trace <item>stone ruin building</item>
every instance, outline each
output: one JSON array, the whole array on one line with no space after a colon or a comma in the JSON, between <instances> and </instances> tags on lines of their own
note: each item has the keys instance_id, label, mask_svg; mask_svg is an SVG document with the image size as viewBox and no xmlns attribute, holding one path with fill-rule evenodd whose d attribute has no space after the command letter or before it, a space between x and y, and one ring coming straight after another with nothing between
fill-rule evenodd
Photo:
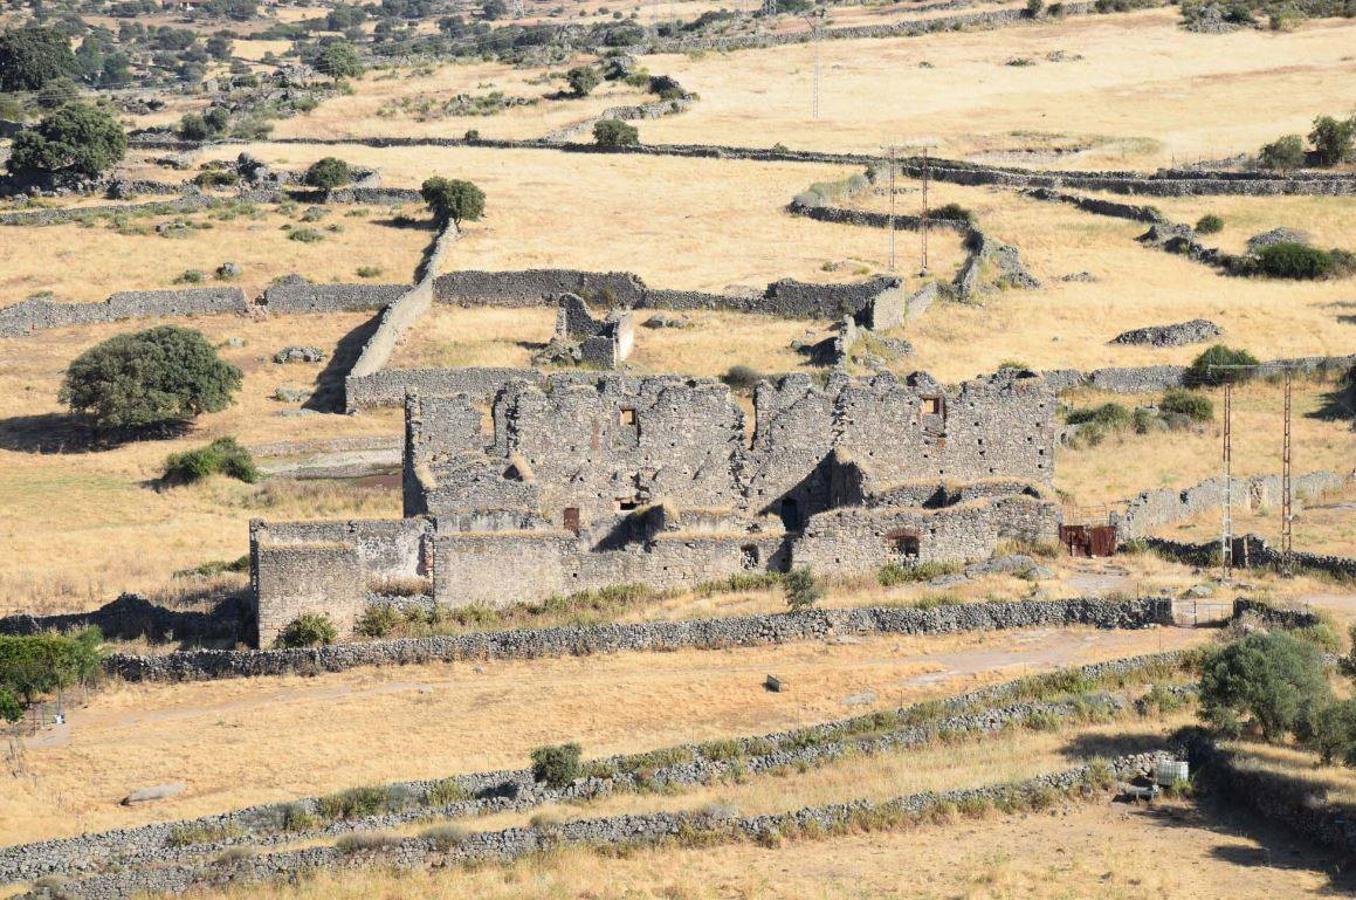
<instances>
[{"instance_id":1,"label":"stone ruin building","mask_svg":"<svg viewBox=\"0 0 1356 900\"><path fill-rule=\"evenodd\" d=\"M583 298L573 293L566 293L552 298L557 305L557 316L552 340L533 362L540 363L572 363L594 369L615 369L629 357L634 347L634 316L629 309L613 309L601 320L593 318Z\"/></svg>"},{"instance_id":2,"label":"stone ruin building","mask_svg":"<svg viewBox=\"0 0 1356 900\"><path fill-rule=\"evenodd\" d=\"M1050 495L1056 433L1054 393L1039 376L1007 372L947 387L920 372L901 380L887 372L862 380L835 373L821 388L806 374L793 374L755 388L752 422L725 384L676 376L631 377L615 374L556 374L543 383L514 381L498 393L487 413L471 396L407 396L403 477L404 519L379 521L251 523L251 562L261 646L301 612L322 611L346 629L385 585L419 579L433 603L498 606L628 582L658 588L691 585L743 572L779 572L806 565L820 574L870 574L886 563L987 558L1005 538L1054 541L1060 514Z\"/></svg>"}]
</instances>

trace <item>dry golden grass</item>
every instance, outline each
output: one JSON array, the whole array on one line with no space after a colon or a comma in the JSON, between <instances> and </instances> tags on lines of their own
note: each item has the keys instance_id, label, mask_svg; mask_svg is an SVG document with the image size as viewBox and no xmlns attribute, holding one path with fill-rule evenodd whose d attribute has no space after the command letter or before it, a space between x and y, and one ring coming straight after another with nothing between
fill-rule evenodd
<instances>
[{"instance_id":1,"label":"dry golden grass","mask_svg":"<svg viewBox=\"0 0 1356 900\"><path fill-rule=\"evenodd\" d=\"M871 690L882 709L1051 668L1194 644L1206 639L1204 631L1106 632L1070 629L1003 634L932 637L881 636L842 644L806 643L758 648L363 669L313 678L289 677L175 685L111 685L69 716L69 723L29 744L25 776L0 793L0 843L177 818L322 793L360 784L524 765L531 747L577 739L591 756L643 750L691 741L765 732L843 717L866 708L842 706L841 698ZM176 780L189 782L185 794L149 808L122 808L116 802L132 788ZM768 671L786 677L792 691L770 694L760 686Z\"/></svg>"},{"instance_id":2,"label":"dry golden grass","mask_svg":"<svg viewBox=\"0 0 1356 900\"><path fill-rule=\"evenodd\" d=\"M320 222L301 222L302 205L285 215L272 205L259 205L259 219L241 215L230 221L214 220L210 213L135 218L130 224L152 230L150 234L121 234L103 222L90 227L74 224L43 227L5 227L0 245L0 291L16 300L40 291L52 291L60 301L100 301L115 291L172 288L174 279L190 268L205 272L210 286L215 269L228 260L243 266L244 274L235 283L251 297L262 291L276 277L296 272L315 282L358 282L357 267L374 266L383 271L373 282L408 283L432 232L423 229L393 227L388 224L394 211L370 206L362 216L345 216L353 207L334 207ZM178 219L208 224L210 228L192 230L183 238L164 238L153 233L154 224ZM311 244L289 239L284 224L320 231L324 239ZM331 224L343 229L337 233L327 230Z\"/></svg>"},{"instance_id":3,"label":"dry golden grass","mask_svg":"<svg viewBox=\"0 0 1356 900\"><path fill-rule=\"evenodd\" d=\"M1127 900L1232 897L1254 900L1331 894L1326 859L1309 844L1249 821L1246 830L1182 804L1168 803L1146 808L1102 803L1075 804L1054 814L1027 814L913 829L792 842L775 849L746 844L686 849L640 850L610 859L584 849L567 849L506 866L398 873L367 869L320 873L297 884L239 887L224 891L220 896L342 900L376 897L421 900L459 895L492 898L549 898L570 897L711 900L718 898L834 898L891 897L1008 900L1015 898L1115 897ZM1240 866L1239 859L1263 863Z\"/></svg>"},{"instance_id":4,"label":"dry golden grass","mask_svg":"<svg viewBox=\"0 0 1356 900\"><path fill-rule=\"evenodd\" d=\"M1340 765L1324 765L1313 752L1287 745L1267 744L1256 741L1232 741L1223 745L1235 753L1235 763L1238 767L1262 771L1288 779L1315 790L1330 804L1356 804L1356 771Z\"/></svg>"},{"instance_id":5,"label":"dry golden grass","mask_svg":"<svg viewBox=\"0 0 1356 900\"><path fill-rule=\"evenodd\" d=\"M288 168L302 168L323 155L337 155L353 163L379 167L386 185L417 186L433 174L474 180L488 195L485 219L466 224L446 268L511 269L549 267L636 272L653 287L724 291L733 284L762 290L768 282L787 276L815 282L852 282L884 267L888 250L883 231L815 222L784 212L792 197L817 180L838 180L854 172L839 166L619 155L566 154L550 150L497 150L485 148L372 148L353 145L317 146L262 144L213 148L203 158L234 158L241 150ZM958 237L938 235L934 239L935 269L952 272L964 256ZM849 264L829 273L823 265L847 260Z\"/></svg>"},{"instance_id":6,"label":"dry golden grass","mask_svg":"<svg viewBox=\"0 0 1356 900\"><path fill-rule=\"evenodd\" d=\"M1356 487L1349 487L1344 490L1296 504L1292 522L1294 546L1296 550L1356 557ZM1278 538L1282 525L1280 507L1263 507L1252 511L1234 511L1231 524L1236 533L1252 532L1261 535L1274 544L1279 544ZM1180 540L1197 542L1218 538L1220 525L1219 514L1197 516L1163 529L1160 535Z\"/></svg>"},{"instance_id":7,"label":"dry golden grass","mask_svg":"<svg viewBox=\"0 0 1356 900\"><path fill-rule=\"evenodd\" d=\"M788 372L807 366L810 358L791 349L791 342L808 334L827 336L822 323L734 313L699 311L684 313L695 325L686 329L650 329L642 324L655 313L651 310L636 310L635 350L625 365L628 370L661 373L677 372L706 377L720 377L734 363L750 365L762 372ZM427 315L393 356L390 365L397 368L484 366L530 367L532 357L552 336L555 320L554 308L511 309L489 308L468 309L440 306ZM593 311L598 317L607 311L599 307Z\"/></svg>"},{"instance_id":8,"label":"dry golden grass","mask_svg":"<svg viewBox=\"0 0 1356 900\"><path fill-rule=\"evenodd\" d=\"M1075 450L1063 447L1057 451L1055 483L1074 505L1114 504L1146 489L1183 488L1222 473L1220 458L1222 443L1222 389L1207 391L1215 405L1215 418L1198 433L1187 431L1138 435L1128 430L1094 447ZM1236 476L1280 474L1283 412L1283 387L1263 381L1252 382L1233 390L1233 471ZM1299 473L1322 470L1350 473L1356 460L1356 432L1351 431L1351 420L1325 420L1314 415L1329 404L1326 396L1336 388L1334 383L1295 381L1292 412L1294 472ZM1081 392L1064 398L1069 405L1086 406L1112 401L1132 406L1137 402L1153 402L1156 398Z\"/></svg>"},{"instance_id":9,"label":"dry golden grass","mask_svg":"<svg viewBox=\"0 0 1356 900\"><path fill-rule=\"evenodd\" d=\"M937 139L941 156L1042 145L1052 135L1105 144L1082 156L1063 160L1058 165L1095 168L1144 167L1255 150L1281 133L1306 132L1315 114L1346 111L1351 99L1333 95L1332 86L1350 78L1356 67L1350 52L1356 25L1347 20L1310 21L1291 34L1244 30L1228 35L1201 35L1181 31L1176 7L1134 13L1072 18L998 30L948 33L892 40L822 42L820 120L809 120L813 47L805 45L688 58L670 55L643 59L652 71L668 73L703 97L683 116L640 123L643 142L713 142L765 146L780 141L791 147L876 152L882 144L927 138ZM1046 54L1061 50L1085 58L1058 63L1045 61ZM1004 65L1012 57L1029 57L1039 64L1025 68Z\"/></svg>"},{"instance_id":10,"label":"dry golden grass","mask_svg":"<svg viewBox=\"0 0 1356 900\"><path fill-rule=\"evenodd\" d=\"M219 354L245 371L244 384L235 404L225 411L200 417L192 433L182 438L136 442L98 452L34 453L35 443L71 430L56 396L66 366L80 351L131 327L126 323L53 330L33 337L0 340L0 505L0 613L98 606L125 590L150 591L164 585L173 571L213 559L234 559L247 551L249 518L394 517L401 511L398 490L359 491L340 484L305 484L292 488L281 482L254 487L219 478L201 485L157 491L150 482L159 476L165 456L231 434L248 444L287 440L300 441L350 435L399 435L401 415L395 410L375 411L358 419L331 415L281 416L282 410L296 407L269 399L278 385L311 385L324 366L303 364L277 365L269 361L273 353L287 345L315 345L332 352L338 340L369 319L367 312L256 321L230 316L182 320L219 346L231 335L246 340L244 348L221 347Z\"/></svg>"}]
</instances>

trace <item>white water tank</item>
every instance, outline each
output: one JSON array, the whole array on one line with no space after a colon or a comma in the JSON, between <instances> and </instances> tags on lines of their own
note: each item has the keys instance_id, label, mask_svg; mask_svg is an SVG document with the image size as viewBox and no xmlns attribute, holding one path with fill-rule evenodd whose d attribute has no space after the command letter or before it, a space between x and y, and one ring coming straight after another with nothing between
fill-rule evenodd
<instances>
[{"instance_id":1,"label":"white water tank","mask_svg":"<svg viewBox=\"0 0 1356 900\"><path fill-rule=\"evenodd\" d=\"M1186 781L1189 777L1189 767L1186 761L1167 760L1158 762L1155 769L1155 780L1158 785L1166 787L1180 781Z\"/></svg>"}]
</instances>

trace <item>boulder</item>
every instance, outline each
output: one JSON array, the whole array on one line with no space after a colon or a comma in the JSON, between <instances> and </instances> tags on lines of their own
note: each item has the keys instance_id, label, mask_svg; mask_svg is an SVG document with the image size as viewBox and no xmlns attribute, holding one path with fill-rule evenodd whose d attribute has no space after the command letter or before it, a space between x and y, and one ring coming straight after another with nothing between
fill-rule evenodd
<instances>
[{"instance_id":1,"label":"boulder","mask_svg":"<svg viewBox=\"0 0 1356 900\"><path fill-rule=\"evenodd\" d=\"M153 786L132 791L120 801L123 806L130 806L167 799L178 795L186 789L186 784L182 782L172 782Z\"/></svg>"},{"instance_id":2,"label":"boulder","mask_svg":"<svg viewBox=\"0 0 1356 900\"><path fill-rule=\"evenodd\" d=\"M1222 329L1214 323L1203 319L1196 319L1185 322L1167 325L1149 326L1124 332L1112 339L1111 343L1122 344L1145 345L1157 347L1171 347L1206 341L1219 337L1222 333Z\"/></svg>"}]
</instances>

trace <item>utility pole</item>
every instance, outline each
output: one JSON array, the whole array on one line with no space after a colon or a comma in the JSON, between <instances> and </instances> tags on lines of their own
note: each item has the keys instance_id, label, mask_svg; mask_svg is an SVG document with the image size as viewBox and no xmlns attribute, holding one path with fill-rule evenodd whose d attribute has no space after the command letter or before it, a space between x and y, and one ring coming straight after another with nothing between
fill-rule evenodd
<instances>
[{"instance_id":1,"label":"utility pole","mask_svg":"<svg viewBox=\"0 0 1356 900\"><path fill-rule=\"evenodd\" d=\"M813 66L811 108L811 120L819 120L820 68L820 36L822 24L826 13L824 7L817 7L806 14L805 18L811 29L811 41L813 49Z\"/></svg>"},{"instance_id":2,"label":"utility pole","mask_svg":"<svg viewBox=\"0 0 1356 900\"><path fill-rule=\"evenodd\" d=\"M524 5L523 0L513 0L512 5L512 17L515 19L520 19L524 17Z\"/></svg>"},{"instance_id":3,"label":"utility pole","mask_svg":"<svg viewBox=\"0 0 1356 900\"><path fill-rule=\"evenodd\" d=\"M1287 576L1292 574L1292 521L1293 517L1291 476L1292 470L1292 441L1291 424L1292 402L1292 371L1287 367L1284 377L1284 414L1282 460L1282 535L1281 540L1282 562L1282 573Z\"/></svg>"},{"instance_id":4,"label":"utility pole","mask_svg":"<svg viewBox=\"0 0 1356 900\"><path fill-rule=\"evenodd\" d=\"M1223 462L1225 485L1225 491L1222 520L1222 557L1223 577L1226 582L1230 579L1232 566L1232 522L1231 518L1232 504L1232 428L1231 424L1232 402L1232 380L1224 380Z\"/></svg>"},{"instance_id":5,"label":"utility pole","mask_svg":"<svg viewBox=\"0 0 1356 900\"><path fill-rule=\"evenodd\" d=\"M922 206L920 226L921 240L921 259L920 276L925 276L928 272L928 242L929 220L929 198L928 193L930 174L928 147L925 143L922 149Z\"/></svg>"},{"instance_id":6,"label":"utility pole","mask_svg":"<svg viewBox=\"0 0 1356 900\"><path fill-rule=\"evenodd\" d=\"M897 160L897 148L894 144L887 148L889 163L889 204L888 227L888 270L892 272L896 270L896 246L895 242L896 212L897 205L896 194Z\"/></svg>"}]
</instances>

